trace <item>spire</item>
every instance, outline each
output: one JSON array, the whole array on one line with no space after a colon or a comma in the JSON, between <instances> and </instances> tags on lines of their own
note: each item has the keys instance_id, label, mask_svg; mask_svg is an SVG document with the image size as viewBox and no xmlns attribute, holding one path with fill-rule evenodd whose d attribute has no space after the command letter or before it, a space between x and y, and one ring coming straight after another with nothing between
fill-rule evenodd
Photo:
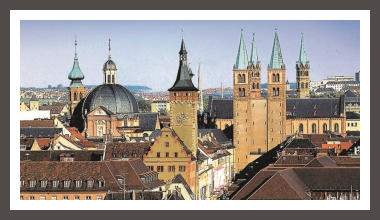
<instances>
[{"instance_id":1,"label":"spire","mask_svg":"<svg viewBox=\"0 0 380 220\"><path fill-rule=\"evenodd\" d=\"M72 87L75 86L83 86L80 80L84 79L84 75L81 70L79 66L79 63L77 55L77 47L78 43L76 39L75 40L74 45L75 49L75 53L74 62L72 69L69 74L68 77L72 81L70 86Z\"/></svg>"},{"instance_id":2,"label":"spire","mask_svg":"<svg viewBox=\"0 0 380 220\"><path fill-rule=\"evenodd\" d=\"M301 44L299 58L297 63L300 64L302 64L303 66L307 66L306 65L308 61L307 62L307 57L304 45L304 40L303 33L301 33Z\"/></svg>"},{"instance_id":3,"label":"spire","mask_svg":"<svg viewBox=\"0 0 380 220\"><path fill-rule=\"evenodd\" d=\"M108 58L110 61L111 57L111 40L109 37L109 44L108 42L109 52L109 58Z\"/></svg>"},{"instance_id":4,"label":"spire","mask_svg":"<svg viewBox=\"0 0 380 220\"><path fill-rule=\"evenodd\" d=\"M241 29L241 34L239 46L238 52L234 69L243 70L243 69L247 69L248 65L248 57L246 47L243 36L243 29Z\"/></svg>"},{"instance_id":5,"label":"spire","mask_svg":"<svg viewBox=\"0 0 380 220\"><path fill-rule=\"evenodd\" d=\"M258 56L255 40L254 36L255 34L253 33L252 41L251 50L250 64L254 64L252 65L256 66L258 62Z\"/></svg>"},{"instance_id":6,"label":"spire","mask_svg":"<svg viewBox=\"0 0 380 220\"><path fill-rule=\"evenodd\" d=\"M169 90L170 91L198 91L198 90L194 85L192 82L192 78L194 75L187 62L187 52L185 46L184 40L182 35L181 47L179 52L180 58L179 67L176 80L174 84Z\"/></svg>"},{"instance_id":7,"label":"spire","mask_svg":"<svg viewBox=\"0 0 380 220\"><path fill-rule=\"evenodd\" d=\"M271 69L282 69L284 66L285 68L283 61L280 45L279 39L278 38L277 29L276 27L275 32L274 42L273 44L272 53L270 63L268 67Z\"/></svg>"}]
</instances>

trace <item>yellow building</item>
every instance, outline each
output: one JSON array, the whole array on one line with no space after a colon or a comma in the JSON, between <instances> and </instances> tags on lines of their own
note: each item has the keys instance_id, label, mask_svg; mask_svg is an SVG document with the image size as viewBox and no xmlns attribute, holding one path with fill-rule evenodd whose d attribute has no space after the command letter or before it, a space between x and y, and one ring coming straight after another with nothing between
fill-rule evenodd
<instances>
[{"instance_id":1,"label":"yellow building","mask_svg":"<svg viewBox=\"0 0 380 220\"><path fill-rule=\"evenodd\" d=\"M169 113L170 111L170 102L166 101L153 101L151 104L151 112L162 113Z\"/></svg>"},{"instance_id":2,"label":"yellow building","mask_svg":"<svg viewBox=\"0 0 380 220\"><path fill-rule=\"evenodd\" d=\"M32 111L38 111L39 109L39 102L35 95L33 95L31 99L29 101L29 110Z\"/></svg>"},{"instance_id":3,"label":"yellow building","mask_svg":"<svg viewBox=\"0 0 380 220\"><path fill-rule=\"evenodd\" d=\"M193 192L196 192L196 183L197 185L196 177L196 158L192 154L191 150L186 146L173 129L165 127L154 137L155 140L148 153L144 157L143 162L152 170L158 172L158 178L163 180L167 183L170 183L171 181L176 175L181 174L188 184Z\"/></svg>"},{"instance_id":4,"label":"yellow building","mask_svg":"<svg viewBox=\"0 0 380 220\"><path fill-rule=\"evenodd\" d=\"M346 112L346 131L360 131L360 114L353 112Z\"/></svg>"},{"instance_id":5,"label":"yellow building","mask_svg":"<svg viewBox=\"0 0 380 220\"><path fill-rule=\"evenodd\" d=\"M21 102L20 105L20 111L29 111L29 107L27 106L25 102Z\"/></svg>"}]
</instances>

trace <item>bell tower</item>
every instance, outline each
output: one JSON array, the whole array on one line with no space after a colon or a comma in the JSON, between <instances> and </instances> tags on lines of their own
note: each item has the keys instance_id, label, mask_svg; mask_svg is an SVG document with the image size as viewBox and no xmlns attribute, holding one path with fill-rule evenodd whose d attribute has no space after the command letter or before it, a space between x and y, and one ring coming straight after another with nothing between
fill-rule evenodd
<instances>
[{"instance_id":1,"label":"bell tower","mask_svg":"<svg viewBox=\"0 0 380 220\"><path fill-rule=\"evenodd\" d=\"M176 80L173 86L169 89L170 105L170 124L173 129L177 134L186 146L191 150L194 157L196 157L197 153L198 134L198 130L197 111L199 107L198 100L199 95L198 93L198 89L193 85L192 78L194 75L192 71L188 65L187 58L187 53L183 37L182 38L181 47L179 53L179 67Z\"/></svg>"},{"instance_id":2,"label":"bell tower","mask_svg":"<svg viewBox=\"0 0 380 220\"><path fill-rule=\"evenodd\" d=\"M271 149L280 143L284 140L286 136L285 132L286 124L286 69L284 64L278 36L277 29L275 29L275 34L270 63L269 62L267 70L268 76L268 95L267 99L268 105L267 111L268 119L268 131L267 150Z\"/></svg>"},{"instance_id":3,"label":"bell tower","mask_svg":"<svg viewBox=\"0 0 380 220\"><path fill-rule=\"evenodd\" d=\"M68 77L71 81L67 91L68 91L68 96L67 94L69 107L70 118L73 113L76 106L80 101L80 100L86 96L86 89L84 85L82 83L83 78L84 80L84 75L81 70L79 66L79 63L77 55L77 46L78 44L76 39L74 45L75 46L75 50L74 63L72 69L69 74Z\"/></svg>"},{"instance_id":4,"label":"bell tower","mask_svg":"<svg viewBox=\"0 0 380 220\"><path fill-rule=\"evenodd\" d=\"M103 80L103 84L117 84L117 70L115 62L111 59L111 39L109 39L108 46L109 54L108 59L103 66L103 72L104 76Z\"/></svg>"},{"instance_id":5,"label":"bell tower","mask_svg":"<svg viewBox=\"0 0 380 220\"><path fill-rule=\"evenodd\" d=\"M251 55L249 63L249 69L252 71L248 76L250 88L250 97L253 98L260 98L261 96L261 90L260 92L261 86L261 67L257 52L256 44L254 36L254 33L253 33L251 49Z\"/></svg>"},{"instance_id":6,"label":"bell tower","mask_svg":"<svg viewBox=\"0 0 380 220\"><path fill-rule=\"evenodd\" d=\"M304 45L304 40L303 33L301 33L301 44L299 58L297 62L296 63L296 67L297 77L296 75L297 83L297 94L298 98L309 98L310 96L310 80L309 73L310 67L309 62L307 59L306 53Z\"/></svg>"}]
</instances>

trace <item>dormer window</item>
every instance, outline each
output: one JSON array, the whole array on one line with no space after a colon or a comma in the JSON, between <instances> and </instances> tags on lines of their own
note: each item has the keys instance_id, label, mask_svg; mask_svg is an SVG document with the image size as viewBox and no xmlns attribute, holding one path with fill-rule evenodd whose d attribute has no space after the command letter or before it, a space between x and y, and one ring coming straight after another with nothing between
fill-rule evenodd
<instances>
[{"instance_id":1,"label":"dormer window","mask_svg":"<svg viewBox=\"0 0 380 220\"><path fill-rule=\"evenodd\" d=\"M57 180L53 180L52 182L52 186L53 188L57 188L59 184L59 181Z\"/></svg>"},{"instance_id":2,"label":"dormer window","mask_svg":"<svg viewBox=\"0 0 380 220\"><path fill-rule=\"evenodd\" d=\"M29 186L30 188L34 188L36 185L36 180L29 180Z\"/></svg>"},{"instance_id":3,"label":"dormer window","mask_svg":"<svg viewBox=\"0 0 380 220\"><path fill-rule=\"evenodd\" d=\"M64 181L64 186L65 188L69 188L70 186L70 182L72 181L68 180L64 180L63 183Z\"/></svg>"},{"instance_id":4,"label":"dormer window","mask_svg":"<svg viewBox=\"0 0 380 220\"><path fill-rule=\"evenodd\" d=\"M103 180L99 180L99 188L101 188L105 186L105 181Z\"/></svg>"},{"instance_id":5,"label":"dormer window","mask_svg":"<svg viewBox=\"0 0 380 220\"><path fill-rule=\"evenodd\" d=\"M42 188L45 188L47 185L47 180L43 180L39 182L41 183L40 184Z\"/></svg>"},{"instance_id":6,"label":"dormer window","mask_svg":"<svg viewBox=\"0 0 380 220\"><path fill-rule=\"evenodd\" d=\"M24 185L24 181L22 179L20 182L20 187L23 187Z\"/></svg>"},{"instance_id":7,"label":"dormer window","mask_svg":"<svg viewBox=\"0 0 380 220\"><path fill-rule=\"evenodd\" d=\"M76 188L80 188L82 185L82 180L76 180L75 182Z\"/></svg>"},{"instance_id":8,"label":"dormer window","mask_svg":"<svg viewBox=\"0 0 380 220\"><path fill-rule=\"evenodd\" d=\"M94 181L92 180L87 180L87 186L88 188L92 188L93 186Z\"/></svg>"}]
</instances>

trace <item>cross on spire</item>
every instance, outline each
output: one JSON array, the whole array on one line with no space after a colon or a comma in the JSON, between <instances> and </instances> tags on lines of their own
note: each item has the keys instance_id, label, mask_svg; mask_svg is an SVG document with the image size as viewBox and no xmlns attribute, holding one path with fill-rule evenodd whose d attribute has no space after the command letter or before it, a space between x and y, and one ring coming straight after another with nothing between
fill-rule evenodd
<instances>
[{"instance_id":1,"label":"cross on spire","mask_svg":"<svg viewBox=\"0 0 380 220\"><path fill-rule=\"evenodd\" d=\"M109 37L109 41L108 45L109 49L108 47L109 51L109 59L111 59L111 40Z\"/></svg>"},{"instance_id":2,"label":"cross on spire","mask_svg":"<svg viewBox=\"0 0 380 220\"><path fill-rule=\"evenodd\" d=\"M77 40L75 36L75 43L74 41L75 49L75 59L77 59L77 43L78 45Z\"/></svg>"}]
</instances>

